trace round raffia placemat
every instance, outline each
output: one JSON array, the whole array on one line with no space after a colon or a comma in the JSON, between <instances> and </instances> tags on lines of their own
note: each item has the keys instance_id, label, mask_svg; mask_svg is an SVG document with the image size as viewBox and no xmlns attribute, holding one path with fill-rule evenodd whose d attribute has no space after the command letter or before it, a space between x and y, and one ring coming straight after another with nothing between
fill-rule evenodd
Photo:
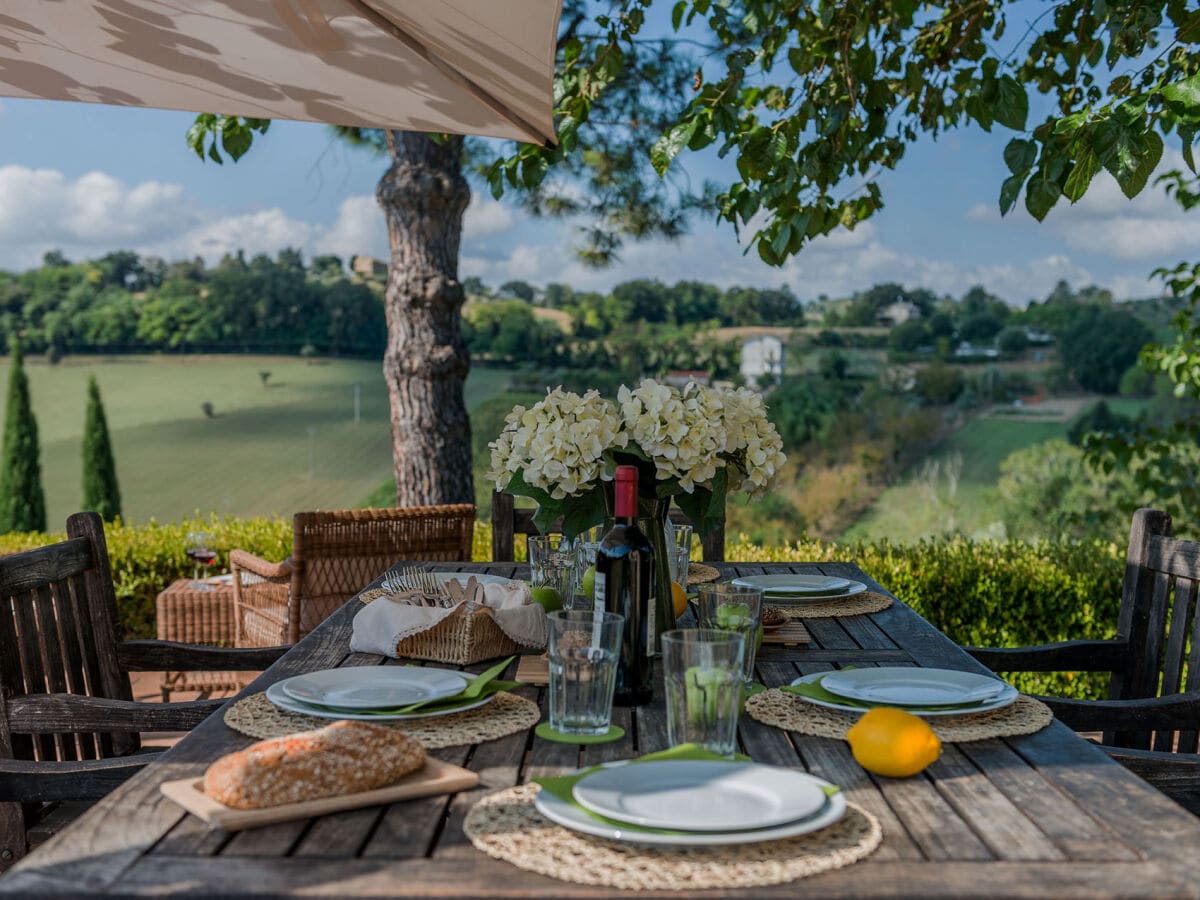
<instances>
[{"instance_id":1,"label":"round raffia placemat","mask_svg":"<svg viewBox=\"0 0 1200 900\"><path fill-rule=\"evenodd\" d=\"M721 576L720 571L714 567L706 564L695 562L690 562L688 568L688 585L696 584L709 583L718 580Z\"/></svg>"},{"instance_id":2,"label":"round raffia placemat","mask_svg":"<svg viewBox=\"0 0 1200 900\"><path fill-rule=\"evenodd\" d=\"M880 823L870 814L850 803L841 821L814 833L784 840L715 848L689 849L661 848L616 842L577 833L542 818L533 805L539 786L529 783L483 797L468 813L463 828L475 847L486 854L532 872L575 883L629 890L668 890L729 889L773 885L844 867L871 854L882 840Z\"/></svg>"},{"instance_id":3,"label":"round raffia placemat","mask_svg":"<svg viewBox=\"0 0 1200 900\"><path fill-rule=\"evenodd\" d=\"M942 742L959 743L1030 734L1045 728L1054 719L1051 710L1044 703L1022 694L1012 705L988 712L963 715L932 717L926 720ZM777 728L817 737L845 739L846 733L861 717L856 714L828 708L809 702L805 698L771 688L747 699L745 708L752 718Z\"/></svg>"},{"instance_id":4,"label":"round raffia placemat","mask_svg":"<svg viewBox=\"0 0 1200 900\"><path fill-rule=\"evenodd\" d=\"M434 718L376 723L391 728L417 739L427 750L492 741L530 728L538 723L540 716L537 704L508 692L499 692L491 703L463 712ZM273 705L263 693L256 693L236 702L225 711L224 723L234 730L251 737L263 739L279 737L327 726L331 720L285 711Z\"/></svg>"},{"instance_id":5,"label":"round raffia placemat","mask_svg":"<svg viewBox=\"0 0 1200 900\"><path fill-rule=\"evenodd\" d=\"M869 590L850 597L841 598L819 603L815 602L799 604L772 604L768 595L764 597L764 604L776 606L791 620L839 617L869 614L885 610L892 605L892 597Z\"/></svg>"}]
</instances>

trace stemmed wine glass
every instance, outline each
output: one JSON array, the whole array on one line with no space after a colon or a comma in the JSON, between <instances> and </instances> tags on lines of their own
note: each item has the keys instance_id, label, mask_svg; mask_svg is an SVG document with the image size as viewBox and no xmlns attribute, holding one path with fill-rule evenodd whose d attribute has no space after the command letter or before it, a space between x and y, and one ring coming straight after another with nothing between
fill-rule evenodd
<instances>
[{"instance_id":1,"label":"stemmed wine glass","mask_svg":"<svg viewBox=\"0 0 1200 900\"><path fill-rule=\"evenodd\" d=\"M213 548L214 542L213 535L208 532L187 532L185 554L194 564L193 578L194 578L193 588L197 590L211 590L212 586L201 580L200 570L203 565L206 578L208 568L216 559L217 553Z\"/></svg>"}]
</instances>

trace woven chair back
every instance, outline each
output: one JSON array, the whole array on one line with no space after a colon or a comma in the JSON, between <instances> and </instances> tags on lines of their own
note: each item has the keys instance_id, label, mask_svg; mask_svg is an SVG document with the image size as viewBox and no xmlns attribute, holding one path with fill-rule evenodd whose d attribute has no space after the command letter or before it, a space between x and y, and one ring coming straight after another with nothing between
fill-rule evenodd
<instances>
[{"instance_id":1,"label":"woven chair back","mask_svg":"<svg viewBox=\"0 0 1200 900\"><path fill-rule=\"evenodd\" d=\"M67 541L0 558L0 758L46 761L86 760L125 755L140 746L136 733L72 733L50 732L38 727L39 694L74 694L120 700L133 700L129 679L118 660L116 648L120 638L116 602L101 519L94 513L79 513L67 519ZM32 696L32 702L13 703Z\"/></svg>"},{"instance_id":2,"label":"woven chair back","mask_svg":"<svg viewBox=\"0 0 1200 900\"><path fill-rule=\"evenodd\" d=\"M407 560L448 561L470 561L476 510L471 503L422 507L297 513L294 518L293 563L297 566L299 582L299 627L301 635L309 631L397 562Z\"/></svg>"}]
</instances>

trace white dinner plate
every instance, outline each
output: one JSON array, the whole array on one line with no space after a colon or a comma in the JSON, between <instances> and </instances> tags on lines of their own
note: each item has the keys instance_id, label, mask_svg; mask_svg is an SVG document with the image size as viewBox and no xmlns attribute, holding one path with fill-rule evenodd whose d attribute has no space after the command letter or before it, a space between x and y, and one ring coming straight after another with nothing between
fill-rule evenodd
<instances>
[{"instance_id":1,"label":"white dinner plate","mask_svg":"<svg viewBox=\"0 0 1200 900\"><path fill-rule=\"evenodd\" d=\"M979 702L996 698L1009 687L1006 683L995 678L957 670L930 668L880 667L847 670L828 673L820 683L829 692L860 701L903 706L924 706Z\"/></svg>"},{"instance_id":2,"label":"white dinner plate","mask_svg":"<svg viewBox=\"0 0 1200 900\"><path fill-rule=\"evenodd\" d=\"M279 683L283 692L293 699L309 704L313 703L345 709L388 709L451 696L460 693L468 685L468 678L458 671L431 667L399 666L366 666L322 670L285 679Z\"/></svg>"},{"instance_id":3,"label":"white dinner plate","mask_svg":"<svg viewBox=\"0 0 1200 900\"><path fill-rule=\"evenodd\" d=\"M591 811L615 820L646 827L699 832L724 832L774 827L815 815L828 800L817 779L799 771L758 764L692 760L662 760L603 769L581 779L573 789L574 800Z\"/></svg>"},{"instance_id":4,"label":"white dinner plate","mask_svg":"<svg viewBox=\"0 0 1200 900\"><path fill-rule=\"evenodd\" d=\"M964 709L938 710L914 706L897 706L919 717L930 717L960 715L968 715L990 711L1008 706L1015 702L1019 695L1019 691L1007 684L1006 689L995 699ZM859 705L841 704L808 697L799 697L804 701L828 708L838 709L861 715L867 711ZM794 679L790 684L811 683L820 679L831 673L814 673Z\"/></svg>"},{"instance_id":5,"label":"white dinner plate","mask_svg":"<svg viewBox=\"0 0 1200 900\"><path fill-rule=\"evenodd\" d=\"M762 588L765 598L774 603L793 603L816 602L852 596L867 591L866 585L860 582L828 576L820 576L785 574L743 576L732 581L737 585Z\"/></svg>"},{"instance_id":6,"label":"white dinner plate","mask_svg":"<svg viewBox=\"0 0 1200 900\"><path fill-rule=\"evenodd\" d=\"M267 700L279 708L292 712L325 719L338 720L351 720L371 722L381 722L431 718L454 714L482 706L495 698L494 693L473 703L449 710L440 710L428 712L417 712L399 715L385 715L327 710L312 706L289 697L281 688L281 683L277 682L266 689Z\"/></svg>"},{"instance_id":7,"label":"white dinner plate","mask_svg":"<svg viewBox=\"0 0 1200 900\"><path fill-rule=\"evenodd\" d=\"M779 840L817 831L838 821L846 812L844 792L839 791L829 798L817 814L805 819L769 828L722 832L654 833L609 824L594 817L585 810L542 789L536 796L534 808L546 818L573 831L621 842L662 846L691 847L734 845ZM818 785L828 784L817 779Z\"/></svg>"}]
</instances>

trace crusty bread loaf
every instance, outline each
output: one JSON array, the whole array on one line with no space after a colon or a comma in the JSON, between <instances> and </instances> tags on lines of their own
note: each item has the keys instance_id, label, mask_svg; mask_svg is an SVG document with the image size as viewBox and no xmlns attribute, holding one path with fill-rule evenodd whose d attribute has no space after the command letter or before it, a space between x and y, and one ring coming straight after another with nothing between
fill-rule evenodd
<instances>
[{"instance_id":1,"label":"crusty bread loaf","mask_svg":"<svg viewBox=\"0 0 1200 900\"><path fill-rule=\"evenodd\" d=\"M209 767L204 776L204 793L226 806L237 809L255 809L365 791L388 785L421 768L425 762L425 750L419 742L394 730L361 722L339 721L321 729L263 741L222 757Z\"/></svg>"}]
</instances>

